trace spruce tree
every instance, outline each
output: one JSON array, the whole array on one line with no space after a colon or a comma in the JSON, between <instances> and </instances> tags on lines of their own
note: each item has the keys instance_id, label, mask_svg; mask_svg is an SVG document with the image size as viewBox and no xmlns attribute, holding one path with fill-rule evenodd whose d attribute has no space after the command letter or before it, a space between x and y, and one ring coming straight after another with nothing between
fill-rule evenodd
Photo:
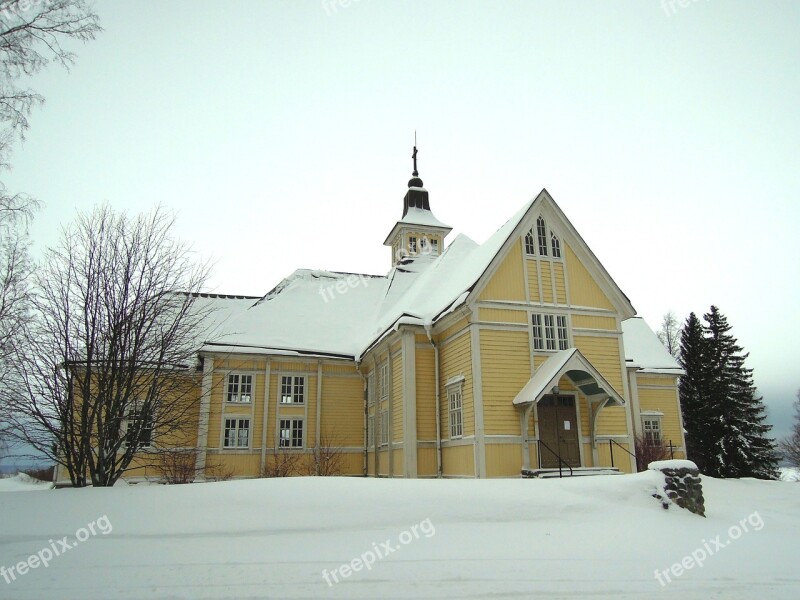
<instances>
[{"instance_id":1,"label":"spruce tree","mask_svg":"<svg viewBox=\"0 0 800 600\"><path fill-rule=\"evenodd\" d=\"M680 393L686 431L688 456L697 463L702 472L715 477L755 477L767 479L776 477L777 458L774 440L768 437L771 426L765 424L766 414L762 399L757 396L752 377L752 369L745 368L745 361L748 356L730 333L731 328L726 317L714 306L703 316L705 324L701 325L694 314L690 315L682 332L681 363L686 373L680 384Z\"/></svg>"},{"instance_id":2,"label":"spruce tree","mask_svg":"<svg viewBox=\"0 0 800 600\"><path fill-rule=\"evenodd\" d=\"M680 340L680 348L678 360L685 373L679 380L679 392L688 457L696 463L701 472L707 472L709 449L706 442L710 439L706 434L705 429L709 421L709 406L706 402L708 395L708 387L706 363L706 342L702 325L693 311L687 319L681 331Z\"/></svg>"}]
</instances>

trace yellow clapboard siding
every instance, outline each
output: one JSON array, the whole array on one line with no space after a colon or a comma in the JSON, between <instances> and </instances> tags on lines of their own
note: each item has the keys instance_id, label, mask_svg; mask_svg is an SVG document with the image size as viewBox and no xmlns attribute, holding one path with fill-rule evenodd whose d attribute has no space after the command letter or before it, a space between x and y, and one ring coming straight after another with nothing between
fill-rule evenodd
<instances>
[{"instance_id":1,"label":"yellow clapboard siding","mask_svg":"<svg viewBox=\"0 0 800 600\"><path fill-rule=\"evenodd\" d=\"M422 348L417 347L416 352L416 414L417 436L418 440L432 441L436 439L435 415L435 407L434 354L432 347Z\"/></svg>"},{"instance_id":2,"label":"yellow clapboard siding","mask_svg":"<svg viewBox=\"0 0 800 600\"><path fill-rule=\"evenodd\" d=\"M598 466L608 467L612 466L611 452L613 447L613 466L617 468L622 472L627 473L632 473L630 455L618 446L614 445L610 446L607 441L599 441L597 449L599 462ZM624 449L633 452L627 443L617 440Z\"/></svg>"},{"instance_id":3,"label":"yellow clapboard siding","mask_svg":"<svg viewBox=\"0 0 800 600\"><path fill-rule=\"evenodd\" d=\"M567 264L567 276L569 281L570 295L569 303L573 305L602 308L612 310L614 309L613 305L584 265L578 258L569 246L565 245Z\"/></svg>"},{"instance_id":4,"label":"yellow clapboard siding","mask_svg":"<svg viewBox=\"0 0 800 600\"><path fill-rule=\"evenodd\" d=\"M363 419L363 385L361 379L336 377L323 377L322 384L321 429L321 440L327 438L334 446L355 447L363 446L364 442Z\"/></svg>"},{"instance_id":5,"label":"yellow clapboard siding","mask_svg":"<svg viewBox=\"0 0 800 600\"><path fill-rule=\"evenodd\" d=\"M445 384L453 377L461 376L465 378L462 391L462 402L463 436L474 435L474 407L470 333L467 331L446 343L440 349L440 385L441 435L443 439L449 439L449 409L447 391Z\"/></svg>"},{"instance_id":6,"label":"yellow clapboard siding","mask_svg":"<svg viewBox=\"0 0 800 600\"><path fill-rule=\"evenodd\" d=\"M462 318L456 322L439 333L436 337L437 344L446 340L452 335L458 333L466 327L469 323L466 318Z\"/></svg>"},{"instance_id":7,"label":"yellow clapboard siding","mask_svg":"<svg viewBox=\"0 0 800 600\"><path fill-rule=\"evenodd\" d=\"M486 444L486 468L488 477L510 477L519 476L522 468L522 450L520 444Z\"/></svg>"},{"instance_id":8,"label":"yellow clapboard siding","mask_svg":"<svg viewBox=\"0 0 800 600\"><path fill-rule=\"evenodd\" d=\"M611 406L602 409L596 421L597 430L597 434L607 434L622 435L628 433L628 427L625 409L623 407Z\"/></svg>"},{"instance_id":9,"label":"yellow clapboard siding","mask_svg":"<svg viewBox=\"0 0 800 600\"><path fill-rule=\"evenodd\" d=\"M391 374L392 412L391 435L392 442L400 442L403 438L403 400L402 369L402 358L398 355L392 359Z\"/></svg>"},{"instance_id":10,"label":"yellow clapboard siding","mask_svg":"<svg viewBox=\"0 0 800 600\"><path fill-rule=\"evenodd\" d=\"M556 302L560 304L567 304L566 283L564 266L563 262L553 262L553 273L556 290Z\"/></svg>"},{"instance_id":11,"label":"yellow clapboard siding","mask_svg":"<svg viewBox=\"0 0 800 600\"><path fill-rule=\"evenodd\" d=\"M475 472L474 463L474 448L472 444L459 446L443 448L443 475L449 475L474 476Z\"/></svg>"},{"instance_id":12,"label":"yellow clapboard siding","mask_svg":"<svg viewBox=\"0 0 800 600\"><path fill-rule=\"evenodd\" d=\"M662 439L665 445L670 441L676 446L681 446L681 431L678 407L678 403L676 399L676 393L674 389L646 389L638 388L640 411L655 411L663 413L661 417Z\"/></svg>"},{"instance_id":13,"label":"yellow clapboard siding","mask_svg":"<svg viewBox=\"0 0 800 600\"><path fill-rule=\"evenodd\" d=\"M596 329L603 330L616 331L617 329L616 318L612 317L595 316L587 315L572 315L572 327L577 328Z\"/></svg>"},{"instance_id":14,"label":"yellow clapboard siding","mask_svg":"<svg viewBox=\"0 0 800 600\"><path fill-rule=\"evenodd\" d=\"M480 334L481 346L484 417L485 434L506 434L515 435L519 434L519 414L512 401L530 378L529 345L527 332L486 330L481 330Z\"/></svg>"},{"instance_id":15,"label":"yellow clapboard siding","mask_svg":"<svg viewBox=\"0 0 800 600\"><path fill-rule=\"evenodd\" d=\"M396 449L392 452L393 464L393 471L392 473L393 477L402 477L404 474L404 470L403 466L404 464L403 449Z\"/></svg>"},{"instance_id":16,"label":"yellow clapboard siding","mask_svg":"<svg viewBox=\"0 0 800 600\"><path fill-rule=\"evenodd\" d=\"M622 365L620 358L618 336L606 337L586 335L576 336L574 338L575 345L621 396L624 390L622 383L623 376Z\"/></svg>"},{"instance_id":17,"label":"yellow clapboard siding","mask_svg":"<svg viewBox=\"0 0 800 600\"><path fill-rule=\"evenodd\" d=\"M429 448L418 448L417 452L418 456L418 462L417 473L419 477L433 476L437 476L436 461L436 448Z\"/></svg>"},{"instance_id":18,"label":"yellow clapboard siding","mask_svg":"<svg viewBox=\"0 0 800 600\"><path fill-rule=\"evenodd\" d=\"M536 260L528 259L526 261L529 297L531 302L540 302L541 296L539 290L538 263Z\"/></svg>"},{"instance_id":19,"label":"yellow clapboard siding","mask_svg":"<svg viewBox=\"0 0 800 600\"><path fill-rule=\"evenodd\" d=\"M553 291L551 269L551 263L548 261L540 261L539 266L541 273L541 301L545 303L553 303L554 300L553 295Z\"/></svg>"},{"instance_id":20,"label":"yellow clapboard siding","mask_svg":"<svg viewBox=\"0 0 800 600\"><path fill-rule=\"evenodd\" d=\"M524 276L522 269L521 241L519 239L510 249L492 276L479 296L479 300L492 300L525 301Z\"/></svg>"},{"instance_id":21,"label":"yellow clapboard siding","mask_svg":"<svg viewBox=\"0 0 800 600\"><path fill-rule=\"evenodd\" d=\"M527 312L523 310L512 310L488 308L479 308L479 318L481 321L505 323L527 323Z\"/></svg>"}]
</instances>

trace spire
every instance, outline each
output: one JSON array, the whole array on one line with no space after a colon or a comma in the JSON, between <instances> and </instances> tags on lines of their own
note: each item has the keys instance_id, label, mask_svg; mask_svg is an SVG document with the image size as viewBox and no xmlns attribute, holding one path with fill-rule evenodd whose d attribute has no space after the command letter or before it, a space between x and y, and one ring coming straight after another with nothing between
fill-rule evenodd
<instances>
[{"instance_id":1,"label":"spire","mask_svg":"<svg viewBox=\"0 0 800 600\"><path fill-rule=\"evenodd\" d=\"M416 129L415 132L415 139L413 151L412 155L413 161L413 174L412 172L413 177L418 177L417 162L417 149L416 142L417 144L416 135Z\"/></svg>"},{"instance_id":2,"label":"spire","mask_svg":"<svg viewBox=\"0 0 800 600\"><path fill-rule=\"evenodd\" d=\"M417 157L418 151L416 143L416 130L415 133L415 141L412 154L413 166L412 179L409 180L408 185L409 188L420 188L424 193L425 198L424 202L425 208L429 210L427 195L427 191L424 190L422 181L419 176L417 165ZM408 200L408 196L407 194L404 210L404 217L409 206ZM422 208L424 206L421 205L418 207Z\"/></svg>"}]
</instances>

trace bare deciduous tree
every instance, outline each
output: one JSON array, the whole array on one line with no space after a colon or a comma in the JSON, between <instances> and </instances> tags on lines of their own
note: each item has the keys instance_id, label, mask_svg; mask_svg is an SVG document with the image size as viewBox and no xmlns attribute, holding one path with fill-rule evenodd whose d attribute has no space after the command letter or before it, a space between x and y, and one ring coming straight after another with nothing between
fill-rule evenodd
<instances>
[{"instance_id":1,"label":"bare deciduous tree","mask_svg":"<svg viewBox=\"0 0 800 600\"><path fill-rule=\"evenodd\" d=\"M680 351L680 335L681 327L680 323L676 318L674 312L669 311L663 317L659 331L657 333L658 338L668 351L674 358L678 358Z\"/></svg>"},{"instance_id":2,"label":"bare deciduous tree","mask_svg":"<svg viewBox=\"0 0 800 600\"><path fill-rule=\"evenodd\" d=\"M311 450L310 459L307 464L307 474L317 476L332 476L341 475L343 466L344 456L341 447L336 444L334 436L323 433L320 437L319 444Z\"/></svg>"},{"instance_id":3,"label":"bare deciduous tree","mask_svg":"<svg viewBox=\"0 0 800 600\"><path fill-rule=\"evenodd\" d=\"M797 391L797 399L794 404L795 408L795 419L791 433L780 442L779 446L785 457L793 466L800 467L800 390Z\"/></svg>"},{"instance_id":4,"label":"bare deciduous tree","mask_svg":"<svg viewBox=\"0 0 800 600\"><path fill-rule=\"evenodd\" d=\"M670 458L670 454L667 448L661 443L655 444L648 440L642 435L637 435L634 439L637 468L638 472L646 471L650 463L656 461L665 460Z\"/></svg>"},{"instance_id":5,"label":"bare deciduous tree","mask_svg":"<svg viewBox=\"0 0 800 600\"><path fill-rule=\"evenodd\" d=\"M16 435L67 469L73 486L86 486L88 475L94 486L112 486L129 467L159 464L158 447L184 446L196 430L198 371L197 350L209 316L207 308L196 301L208 275L208 265L195 263L188 246L171 238L174 218L160 209L135 218L116 213L106 206L79 217L74 224L64 229L59 244L49 250L35 277L34 316L16 350L14 392L6 394L14 414Z\"/></svg>"},{"instance_id":6,"label":"bare deciduous tree","mask_svg":"<svg viewBox=\"0 0 800 600\"><path fill-rule=\"evenodd\" d=\"M15 0L0 0L0 128L0 165L7 166L9 147L17 137L22 138L29 127L28 119L33 108L43 103L45 99L33 90L19 85L19 80L37 73L49 64L54 62L68 69L75 62L75 55L62 45L68 40L90 41L101 31L98 17L84 0L49 0L42 2L35 2ZM0 195L5 195L5 190L0 184Z\"/></svg>"}]
</instances>

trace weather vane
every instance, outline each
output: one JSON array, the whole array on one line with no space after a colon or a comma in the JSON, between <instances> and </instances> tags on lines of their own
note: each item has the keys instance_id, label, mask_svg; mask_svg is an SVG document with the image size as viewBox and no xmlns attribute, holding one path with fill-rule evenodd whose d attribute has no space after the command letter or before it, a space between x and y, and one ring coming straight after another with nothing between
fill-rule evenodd
<instances>
[{"instance_id":1,"label":"weather vane","mask_svg":"<svg viewBox=\"0 0 800 600\"><path fill-rule=\"evenodd\" d=\"M418 176L417 163L417 149L416 145L417 141L416 130L415 131L415 139L412 157L413 159L413 176L416 177Z\"/></svg>"}]
</instances>

